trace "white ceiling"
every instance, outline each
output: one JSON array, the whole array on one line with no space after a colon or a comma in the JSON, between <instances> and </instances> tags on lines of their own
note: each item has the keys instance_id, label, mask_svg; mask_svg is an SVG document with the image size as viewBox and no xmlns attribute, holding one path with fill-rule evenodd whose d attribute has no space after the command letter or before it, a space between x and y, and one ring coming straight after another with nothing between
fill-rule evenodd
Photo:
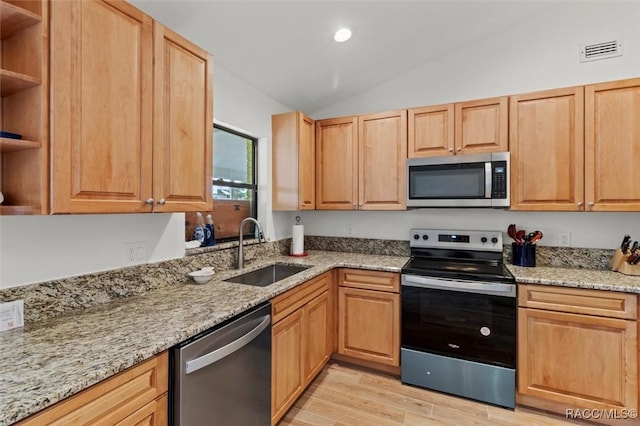
<instances>
[{"instance_id":1,"label":"white ceiling","mask_svg":"<svg viewBox=\"0 0 640 426\"><path fill-rule=\"evenodd\" d=\"M558 2L535 0L361 1L296 1L132 0L136 6L213 54L215 63L287 107L310 114L416 68L485 37L511 27L540 13L546 13ZM345 43L333 42L333 33L343 25L353 30L353 38Z\"/></svg>"}]
</instances>

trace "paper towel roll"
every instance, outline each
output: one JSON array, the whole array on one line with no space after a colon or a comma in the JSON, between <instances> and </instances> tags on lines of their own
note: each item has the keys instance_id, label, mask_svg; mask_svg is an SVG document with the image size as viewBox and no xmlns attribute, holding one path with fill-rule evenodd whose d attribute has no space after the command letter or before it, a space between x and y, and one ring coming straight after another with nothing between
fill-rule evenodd
<instances>
[{"instance_id":1,"label":"paper towel roll","mask_svg":"<svg viewBox=\"0 0 640 426\"><path fill-rule=\"evenodd\" d=\"M292 238L292 255L299 255L304 253L304 225L293 225Z\"/></svg>"}]
</instances>

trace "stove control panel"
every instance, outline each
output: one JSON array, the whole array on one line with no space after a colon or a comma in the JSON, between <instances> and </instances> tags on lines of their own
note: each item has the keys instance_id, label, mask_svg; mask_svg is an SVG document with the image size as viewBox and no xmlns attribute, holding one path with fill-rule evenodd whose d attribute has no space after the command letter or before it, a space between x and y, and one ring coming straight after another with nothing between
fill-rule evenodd
<instances>
[{"instance_id":1,"label":"stove control panel","mask_svg":"<svg viewBox=\"0 0 640 426\"><path fill-rule=\"evenodd\" d=\"M410 247L433 248L446 248L470 250L493 251L502 251L502 231L480 231L458 230L444 230L422 229L417 228L410 230Z\"/></svg>"}]
</instances>

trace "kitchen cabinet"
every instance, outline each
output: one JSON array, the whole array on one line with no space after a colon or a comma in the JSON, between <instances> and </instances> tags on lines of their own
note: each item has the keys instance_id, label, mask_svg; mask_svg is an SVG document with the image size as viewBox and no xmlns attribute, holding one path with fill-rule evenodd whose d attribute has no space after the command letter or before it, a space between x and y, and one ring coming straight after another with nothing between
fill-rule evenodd
<instances>
[{"instance_id":1,"label":"kitchen cabinet","mask_svg":"<svg viewBox=\"0 0 640 426\"><path fill-rule=\"evenodd\" d=\"M300 112L290 112L272 116L272 207L274 211L301 210L315 210L315 130L314 121Z\"/></svg>"},{"instance_id":2,"label":"kitchen cabinet","mask_svg":"<svg viewBox=\"0 0 640 426\"><path fill-rule=\"evenodd\" d=\"M27 0L0 0L0 38L1 42L0 69L0 93L2 105L0 109L0 130L22 135L22 139L0 137L0 190L5 198L0 208L0 215L25 214L40 214L47 213L49 208L48 193L49 176L48 111L49 82L48 63L49 10L47 1Z\"/></svg>"},{"instance_id":3,"label":"kitchen cabinet","mask_svg":"<svg viewBox=\"0 0 640 426\"><path fill-rule=\"evenodd\" d=\"M328 272L272 299L272 425L277 423L328 361L331 354L333 337L332 290L333 272Z\"/></svg>"},{"instance_id":4,"label":"kitchen cabinet","mask_svg":"<svg viewBox=\"0 0 640 426\"><path fill-rule=\"evenodd\" d=\"M584 161L583 112L584 108L583 87L572 87L518 95L510 97L510 142L511 164L511 210L560 210L573 211L581 209L584 205L583 183L584 179Z\"/></svg>"},{"instance_id":5,"label":"kitchen cabinet","mask_svg":"<svg viewBox=\"0 0 640 426\"><path fill-rule=\"evenodd\" d=\"M511 204L513 210L577 211L640 211L640 191L628 177L627 171L634 169L634 159L640 157L640 126L638 118L640 111L640 78L512 96L510 102Z\"/></svg>"},{"instance_id":6,"label":"kitchen cabinet","mask_svg":"<svg viewBox=\"0 0 640 426\"><path fill-rule=\"evenodd\" d=\"M640 189L629 176L629 171L635 169L637 160L640 156L640 78L589 85L585 86L585 211L640 211Z\"/></svg>"},{"instance_id":7,"label":"kitchen cabinet","mask_svg":"<svg viewBox=\"0 0 640 426\"><path fill-rule=\"evenodd\" d=\"M501 97L408 109L408 158L494 152L508 151L508 97Z\"/></svg>"},{"instance_id":8,"label":"kitchen cabinet","mask_svg":"<svg viewBox=\"0 0 640 426\"><path fill-rule=\"evenodd\" d=\"M614 292L520 284L518 290L518 403L551 410L564 414L566 407L597 409L637 409L638 403L637 295Z\"/></svg>"},{"instance_id":9,"label":"kitchen cabinet","mask_svg":"<svg viewBox=\"0 0 640 426\"><path fill-rule=\"evenodd\" d=\"M211 202L212 140L212 59L207 53L165 28L125 1L116 2L75 0L51 3L51 28L52 188L51 213L96 213L209 210Z\"/></svg>"},{"instance_id":10,"label":"kitchen cabinet","mask_svg":"<svg viewBox=\"0 0 640 426\"><path fill-rule=\"evenodd\" d=\"M86 424L100 424L119 425L142 424L162 426L167 425L168 354L165 352L126 370L83 391L21 421L17 425L24 426Z\"/></svg>"},{"instance_id":11,"label":"kitchen cabinet","mask_svg":"<svg viewBox=\"0 0 640 426\"><path fill-rule=\"evenodd\" d=\"M406 194L407 120L406 110L316 121L316 209L359 210L406 210Z\"/></svg>"},{"instance_id":12,"label":"kitchen cabinet","mask_svg":"<svg viewBox=\"0 0 640 426\"><path fill-rule=\"evenodd\" d=\"M399 274L395 273L359 270L355 269L339 269L338 274L338 354L358 360L394 367L399 367L400 353L400 285Z\"/></svg>"}]
</instances>

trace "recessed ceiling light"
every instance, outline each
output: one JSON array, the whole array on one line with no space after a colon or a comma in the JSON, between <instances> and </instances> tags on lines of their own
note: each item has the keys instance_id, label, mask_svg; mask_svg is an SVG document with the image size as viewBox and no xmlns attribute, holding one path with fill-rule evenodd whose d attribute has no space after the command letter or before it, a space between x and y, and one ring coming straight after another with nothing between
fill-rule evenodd
<instances>
[{"instance_id":1,"label":"recessed ceiling light","mask_svg":"<svg viewBox=\"0 0 640 426\"><path fill-rule=\"evenodd\" d=\"M345 28L342 28L337 31L334 36L334 40L337 42L344 42L350 39L352 34L350 30Z\"/></svg>"}]
</instances>

